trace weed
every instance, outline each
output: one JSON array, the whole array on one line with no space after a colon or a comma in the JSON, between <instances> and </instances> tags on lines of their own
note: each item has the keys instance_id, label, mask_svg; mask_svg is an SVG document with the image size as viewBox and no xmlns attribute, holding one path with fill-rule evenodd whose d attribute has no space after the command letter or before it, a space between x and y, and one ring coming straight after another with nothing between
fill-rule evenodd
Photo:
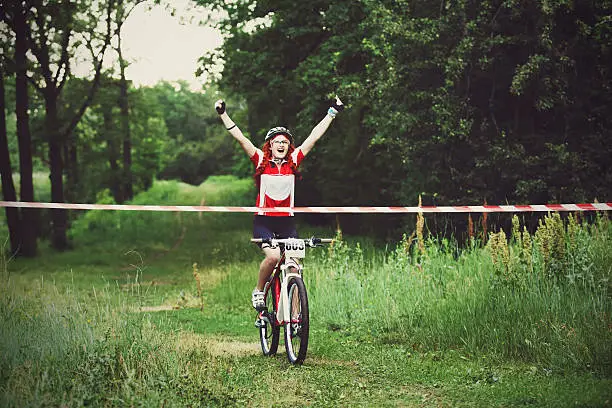
<instances>
[{"instance_id":1,"label":"weed","mask_svg":"<svg viewBox=\"0 0 612 408\"><path fill-rule=\"evenodd\" d=\"M202 312L203 308L203 301L201 283L200 276L197 263L193 263L193 275L196 282L197 292L197 296L200 302L200 309Z\"/></svg>"}]
</instances>

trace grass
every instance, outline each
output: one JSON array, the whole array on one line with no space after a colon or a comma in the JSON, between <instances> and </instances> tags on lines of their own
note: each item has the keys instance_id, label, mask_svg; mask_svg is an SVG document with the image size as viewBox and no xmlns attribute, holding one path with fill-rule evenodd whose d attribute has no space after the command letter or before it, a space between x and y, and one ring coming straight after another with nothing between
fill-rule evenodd
<instances>
[{"instance_id":1,"label":"grass","mask_svg":"<svg viewBox=\"0 0 612 408\"><path fill-rule=\"evenodd\" d=\"M484 251L470 251L455 259L453 254L439 250L437 246L431 246L427 249L432 252L420 263L416 264L397 252L390 255L386 259L372 260L362 259L359 250L349 249L339 256L326 258L315 270L310 292L315 307L329 326L339 330L358 332L364 327L386 341L398 344L408 344L416 350L458 349L467 355L479 355L483 353L501 360L510 359L539 363L548 369L561 370L581 368L609 374L612 366L610 347L610 310L609 293L606 287L587 287L576 284L556 284L543 277L531 275L522 288L494 284L491 257Z\"/></svg>"},{"instance_id":2,"label":"grass","mask_svg":"<svg viewBox=\"0 0 612 408\"><path fill-rule=\"evenodd\" d=\"M251 216L247 214L182 214L138 212L90 212L76 220L71 233L76 249L58 254L44 247L37 259L4 259L0 290L0 406L279 406L411 406L420 407L609 406L612 395L610 301L610 223L603 219L577 229L572 253L545 255L534 238L529 264L521 254L524 238L510 237L505 263L492 261L506 249L474 246L461 252L449 242L425 241L424 252L406 239L390 250L354 236L332 246L311 251L305 263L313 323L309 351L304 367L291 367L282 353L272 359L261 356L249 296L260 260L259 251L249 243ZM220 176L195 187L175 182L157 182L152 190L136 198L136 203L251 205L252 181ZM301 235L331 236L332 230L301 225ZM193 275L196 263L201 292ZM557 273L561 265L569 278Z\"/></svg>"}]
</instances>

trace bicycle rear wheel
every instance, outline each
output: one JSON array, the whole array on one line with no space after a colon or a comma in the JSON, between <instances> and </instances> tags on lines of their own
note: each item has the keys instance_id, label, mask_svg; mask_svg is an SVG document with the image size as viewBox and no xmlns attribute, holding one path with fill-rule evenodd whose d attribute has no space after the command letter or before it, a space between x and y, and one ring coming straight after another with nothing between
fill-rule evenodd
<instances>
[{"instance_id":1,"label":"bicycle rear wheel","mask_svg":"<svg viewBox=\"0 0 612 408\"><path fill-rule=\"evenodd\" d=\"M309 330L309 315L307 293L303 280L298 277L294 277L289 280L288 287L288 298L290 310L290 322L286 322L284 330L285 345L288 359L291 364L302 364L306 356L308 346Z\"/></svg>"},{"instance_id":2,"label":"bicycle rear wheel","mask_svg":"<svg viewBox=\"0 0 612 408\"><path fill-rule=\"evenodd\" d=\"M259 330L261 348L264 355L269 356L275 355L278 349L280 333L280 327L276 321L277 310L276 307L277 303L275 286L279 284L277 280L270 280L266 285L264 297L266 305L266 311L262 312L260 319L261 322Z\"/></svg>"}]
</instances>

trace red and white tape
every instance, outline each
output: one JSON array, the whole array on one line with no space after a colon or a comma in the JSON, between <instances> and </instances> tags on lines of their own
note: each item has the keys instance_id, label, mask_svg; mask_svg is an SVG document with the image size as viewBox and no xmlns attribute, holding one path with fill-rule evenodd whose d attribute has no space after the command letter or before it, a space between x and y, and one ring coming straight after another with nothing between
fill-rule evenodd
<instances>
[{"instance_id":1,"label":"red and white tape","mask_svg":"<svg viewBox=\"0 0 612 408\"><path fill-rule=\"evenodd\" d=\"M297 207L289 208L285 207L265 208L242 206L195 206L173 205L132 205L98 204L58 203L0 201L0 207L36 208L51 209L90 210L141 211L201 212L255 213L260 211L271 212L318 213L465 213L538 212L585 211L612 211L612 202L602 203L560 204L526 205L493 205L471 206L423 206L403 207L399 206L387 207L377 206L359 207Z\"/></svg>"}]
</instances>

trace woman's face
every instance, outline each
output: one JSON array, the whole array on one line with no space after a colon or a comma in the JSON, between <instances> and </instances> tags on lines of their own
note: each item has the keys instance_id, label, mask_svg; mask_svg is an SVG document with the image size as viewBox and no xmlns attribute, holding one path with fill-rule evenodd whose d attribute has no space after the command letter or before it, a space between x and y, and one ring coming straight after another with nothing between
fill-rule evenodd
<instances>
[{"instance_id":1,"label":"woman's face","mask_svg":"<svg viewBox=\"0 0 612 408\"><path fill-rule=\"evenodd\" d=\"M290 144L289 140L286 136L281 134L282 135L278 135L271 140L271 148L273 157L279 159L284 159L288 152Z\"/></svg>"}]
</instances>

